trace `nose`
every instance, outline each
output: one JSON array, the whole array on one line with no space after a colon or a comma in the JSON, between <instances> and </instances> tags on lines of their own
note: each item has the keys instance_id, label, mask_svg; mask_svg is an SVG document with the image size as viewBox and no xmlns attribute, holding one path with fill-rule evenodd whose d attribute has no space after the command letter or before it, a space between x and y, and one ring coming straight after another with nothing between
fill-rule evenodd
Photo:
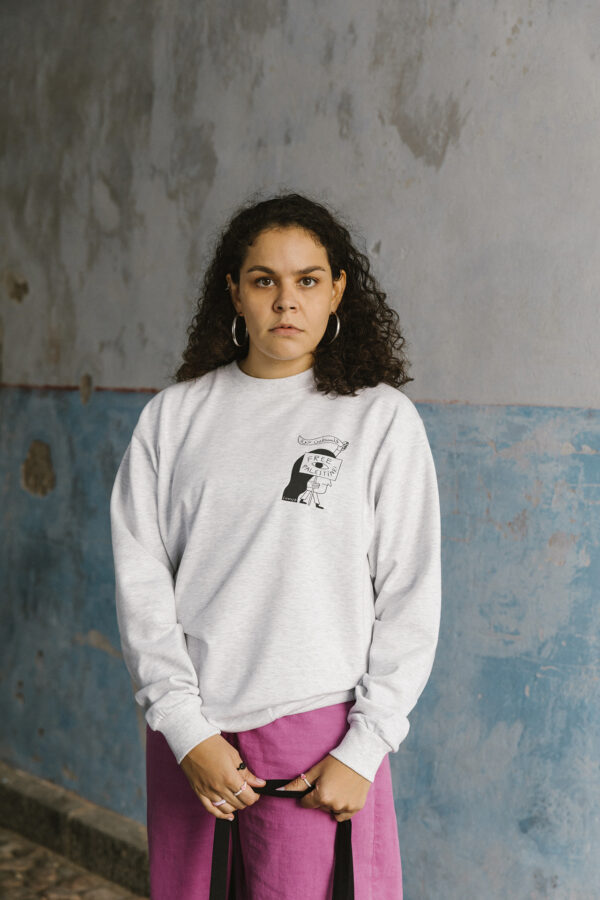
<instances>
[{"instance_id":1,"label":"nose","mask_svg":"<svg viewBox=\"0 0 600 900\"><path fill-rule=\"evenodd\" d=\"M276 300L276 308L279 310L291 308L294 308L296 305L292 292L288 288L283 288Z\"/></svg>"}]
</instances>

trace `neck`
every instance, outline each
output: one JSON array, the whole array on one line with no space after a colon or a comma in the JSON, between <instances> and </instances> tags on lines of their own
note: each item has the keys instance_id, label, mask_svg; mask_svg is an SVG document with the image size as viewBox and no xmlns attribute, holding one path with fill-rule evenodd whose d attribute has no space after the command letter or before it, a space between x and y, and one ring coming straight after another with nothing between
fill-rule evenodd
<instances>
[{"instance_id":1,"label":"neck","mask_svg":"<svg viewBox=\"0 0 600 900\"><path fill-rule=\"evenodd\" d=\"M282 378L298 374L312 367L314 362L312 353L290 360L279 360L268 357L258 356L250 351L246 357L237 364L245 374L258 378Z\"/></svg>"}]
</instances>

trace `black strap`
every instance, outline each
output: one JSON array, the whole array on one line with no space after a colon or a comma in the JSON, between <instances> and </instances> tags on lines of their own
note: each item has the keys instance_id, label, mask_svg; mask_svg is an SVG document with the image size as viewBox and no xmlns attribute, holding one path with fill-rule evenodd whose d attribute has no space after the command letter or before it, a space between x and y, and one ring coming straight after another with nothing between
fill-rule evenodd
<instances>
[{"instance_id":1,"label":"black strap","mask_svg":"<svg viewBox=\"0 0 600 900\"><path fill-rule=\"evenodd\" d=\"M239 811L232 821L227 819L216 819L215 824L209 900L242 900L238 895L238 886L242 892L242 897L246 897L238 819ZM337 823L335 846L335 861L332 900L354 900L354 877L351 835L351 818ZM255 792L283 798L301 797L313 790L315 786L302 790L293 790L279 791L275 789L289 783L289 779L269 779L264 786L251 786ZM230 835L233 842L232 865L229 894L226 894ZM236 873L240 880L240 884L236 884ZM237 874L235 863L238 859Z\"/></svg>"}]
</instances>

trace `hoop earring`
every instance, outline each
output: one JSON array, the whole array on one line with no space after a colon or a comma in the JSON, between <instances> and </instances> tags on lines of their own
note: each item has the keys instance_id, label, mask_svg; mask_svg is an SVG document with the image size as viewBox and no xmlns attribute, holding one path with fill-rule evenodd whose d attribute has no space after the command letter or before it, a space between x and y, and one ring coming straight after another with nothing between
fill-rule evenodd
<instances>
[{"instance_id":1,"label":"hoop earring","mask_svg":"<svg viewBox=\"0 0 600 900\"><path fill-rule=\"evenodd\" d=\"M333 313L329 315L335 315L337 321L336 326L336 330L335 334L327 344L331 344L337 337L339 333L340 329L340 325L341 325L339 317L336 312Z\"/></svg>"},{"instance_id":2,"label":"hoop earring","mask_svg":"<svg viewBox=\"0 0 600 900\"><path fill-rule=\"evenodd\" d=\"M243 347L245 342L248 337L248 331L245 325L245 330L244 343L239 343L236 337L236 321L238 317L243 319L245 323L244 316L236 313L233 320L232 325L232 336L234 344L239 347Z\"/></svg>"}]
</instances>

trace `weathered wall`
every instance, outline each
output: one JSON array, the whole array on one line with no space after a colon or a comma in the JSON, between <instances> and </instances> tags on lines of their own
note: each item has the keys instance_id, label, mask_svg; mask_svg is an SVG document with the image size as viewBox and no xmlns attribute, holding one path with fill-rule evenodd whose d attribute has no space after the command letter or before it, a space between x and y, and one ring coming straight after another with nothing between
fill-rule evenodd
<instances>
[{"instance_id":1,"label":"weathered wall","mask_svg":"<svg viewBox=\"0 0 600 900\"><path fill-rule=\"evenodd\" d=\"M596 899L600 864L592 849L600 837L598 670L599 499L598 290L600 127L600 6L556 0L483 4L470 0L311 4L142 2L53 5L10 0L0 10L0 85L3 115L0 213L4 232L0 318L2 566L0 586L6 608L2 639L1 757L144 822L143 725L118 648L107 502L118 462L148 391L165 385L181 354L199 280L214 232L251 190L289 188L323 197L354 224L407 334L415 381L405 388L424 417L437 466L443 514L444 609L436 665L393 766L406 900L554 897Z\"/></svg>"}]
</instances>

